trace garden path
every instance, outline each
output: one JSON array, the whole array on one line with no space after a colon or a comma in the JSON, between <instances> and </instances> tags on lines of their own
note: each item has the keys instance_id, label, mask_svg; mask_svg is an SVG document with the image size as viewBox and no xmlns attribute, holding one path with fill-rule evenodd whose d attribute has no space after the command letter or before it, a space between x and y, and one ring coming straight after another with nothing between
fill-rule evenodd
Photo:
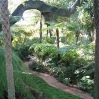
<instances>
[{"instance_id":1,"label":"garden path","mask_svg":"<svg viewBox=\"0 0 99 99\"><path fill-rule=\"evenodd\" d=\"M83 91L76 88L75 88L68 86L65 85L61 83L52 76L48 74L38 72L30 70L28 66L30 63L31 62L25 62L25 66L26 64L28 71L29 69L29 73L33 74L41 78L46 81L49 85L59 89L63 91L67 92L76 96L79 96L83 99L92 99L94 98L87 93Z\"/></svg>"}]
</instances>

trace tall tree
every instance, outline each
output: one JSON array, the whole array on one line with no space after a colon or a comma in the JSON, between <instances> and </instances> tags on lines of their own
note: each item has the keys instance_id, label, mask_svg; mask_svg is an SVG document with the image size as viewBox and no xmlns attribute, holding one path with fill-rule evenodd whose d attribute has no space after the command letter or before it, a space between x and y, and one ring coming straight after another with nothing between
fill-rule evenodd
<instances>
[{"instance_id":1,"label":"tall tree","mask_svg":"<svg viewBox=\"0 0 99 99\"><path fill-rule=\"evenodd\" d=\"M11 41L11 37L10 28L9 19L8 4L8 0L3 0L1 10L2 25L3 34L4 34L5 49L6 63L6 74L7 78L8 92L8 99L15 99L15 91L14 82L13 73L12 58L12 54Z\"/></svg>"},{"instance_id":2,"label":"tall tree","mask_svg":"<svg viewBox=\"0 0 99 99\"><path fill-rule=\"evenodd\" d=\"M94 0L94 14L95 24L96 36L96 40L95 53L95 71L93 72L95 72L94 76L95 88L95 99L99 99L99 0Z\"/></svg>"}]
</instances>

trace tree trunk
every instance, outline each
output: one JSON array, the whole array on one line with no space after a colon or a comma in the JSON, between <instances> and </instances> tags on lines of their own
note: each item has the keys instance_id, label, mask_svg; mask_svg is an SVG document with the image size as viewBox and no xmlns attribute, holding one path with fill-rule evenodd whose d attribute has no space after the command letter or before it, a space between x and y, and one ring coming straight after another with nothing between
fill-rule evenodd
<instances>
[{"instance_id":1,"label":"tree trunk","mask_svg":"<svg viewBox=\"0 0 99 99\"><path fill-rule=\"evenodd\" d=\"M92 37L93 39L91 32L89 30L89 41L92 42L93 41Z\"/></svg>"},{"instance_id":2,"label":"tree trunk","mask_svg":"<svg viewBox=\"0 0 99 99\"><path fill-rule=\"evenodd\" d=\"M96 40L95 53L95 66L94 77L95 89L94 87L95 93L95 98L93 99L99 99L99 0L94 0L94 14L95 22L96 36Z\"/></svg>"},{"instance_id":3,"label":"tree trunk","mask_svg":"<svg viewBox=\"0 0 99 99\"><path fill-rule=\"evenodd\" d=\"M40 43L42 43L42 13L40 16Z\"/></svg>"},{"instance_id":4,"label":"tree trunk","mask_svg":"<svg viewBox=\"0 0 99 99\"><path fill-rule=\"evenodd\" d=\"M4 36L5 48L6 63L6 74L7 78L8 92L8 99L15 99L15 90L14 83L13 72L12 59L12 55L11 40L10 27L9 22L9 18L8 14L9 16L8 9L8 0L4 0L4 2L1 9L2 23L2 28Z\"/></svg>"},{"instance_id":5,"label":"tree trunk","mask_svg":"<svg viewBox=\"0 0 99 99\"><path fill-rule=\"evenodd\" d=\"M76 37L76 44L77 44L79 37L79 31L77 31L75 35Z\"/></svg>"},{"instance_id":6,"label":"tree trunk","mask_svg":"<svg viewBox=\"0 0 99 99\"><path fill-rule=\"evenodd\" d=\"M57 48L59 48L59 30L60 29L56 28L56 40ZM60 59L60 54L58 54L58 62Z\"/></svg>"},{"instance_id":7,"label":"tree trunk","mask_svg":"<svg viewBox=\"0 0 99 99\"><path fill-rule=\"evenodd\" d=\"M57 27L56 29L56 40L57 48L59 48L59 31Z\"/></svg>"},{"instance_id":8,"label":"tree trunk","mask_svg":"<svg viewBox=\"0 0 99 99\"><path fill-rule=\"evenodd\" d=\"M52 35L51 28L50 30L49 28L50 37L51 39Z\"/></svg>"},{"instance_id":9,"label":"tree trunk","mask_svg":"<svg viewBox=\"0 0 99 99\"><path fill-rule=\"evenodd\" d=\"M51 26L47 24L47 37L49 37L49 35L51 39L52 34L51 30L53 30L48 27Z\"/></svg>"},{"instance_id":10,"label":"tree trunk","mask_svg":"<svg viewBox=\"0 0 99 99\"><path fill-rule=\"evenodd\" d=\"M47 36L48 38L49 29L48 28L48 24L47 26Z\"/></svg>"}]
</instances>

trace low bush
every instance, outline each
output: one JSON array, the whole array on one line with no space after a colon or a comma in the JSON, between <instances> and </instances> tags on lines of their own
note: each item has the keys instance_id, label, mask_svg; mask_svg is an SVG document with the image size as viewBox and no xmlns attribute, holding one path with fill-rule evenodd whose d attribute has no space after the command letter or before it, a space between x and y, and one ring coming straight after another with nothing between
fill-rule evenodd
<instances>
[{"instance_id":1,"label":"low bush","mask_svg":"<svg viewBox=\"0 0 99 99\"><path fill-rule=\"evenodd\" d=\"M45 72L46 70L43 64L39 64L38 62L34 61L30 63L29 66L30 69L33 70L40 72Z\"/></svg>"},{"instance_id":2,"label":"low bush","mask_svg":"<svg viewBox=\"0 0 99 99\"><path fill-rule=\"evenodd\" d=\"M77 83L78 86L85 91L89 92L93 97L94 93L94 80L89 77L91 76L83 76L81 80Z\"/></svg>"},{"instance_id":3,"label":"low bush","mask_svg":"<svg viewBox=\"0 0 99 99\"><path fill-rule=\"evenodd\" d=\"M28 55L30 55L32 53L29 49L30 45L26 44L22 44L20 45L15 46L17 47L13 47L13 49L17 54L20 58L20 59L26 61L24 60L28 60Z\"/></svg>"},{"instance_id":4,"label":"low bush","mask_svg":"<svg viewBox=\"0 0 99 99\"><path fill-rule=\"evenodd\" d=\"M55 40L55 39L48 37L44 38L43 39L43 43L48 44L49 43L50 44L54 44Z\"/></svg>"},{"instance_id":5,"label":"low bush","mask_svg":"<svg viewBox=\"0 0 99 99\"><path fill-rule=\"evenodd\" d=\"M48 44L33 44L30 48L31 51L35 53L32 53L38 58L40 62L42 62L46 60L46 59L51 57L52 58L56 56L57 56L57 49L54 45Z\"/></svg>"}]
</instances>

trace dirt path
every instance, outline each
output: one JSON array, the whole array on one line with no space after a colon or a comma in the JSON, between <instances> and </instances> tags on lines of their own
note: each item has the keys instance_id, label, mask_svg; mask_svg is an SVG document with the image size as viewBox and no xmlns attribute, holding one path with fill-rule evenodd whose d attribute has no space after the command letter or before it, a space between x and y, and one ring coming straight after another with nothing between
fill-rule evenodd
<instances>
[{"instance_id":1,"label":"dirt path","mask_svg":"<svg viewBox=\"0 0 99 99\"><path fill-rule=\"evenodd\" d=\"M43 79L44 80L50 85L54 87L62 90L71 94L76 95L74 96L79 96L84 99L93 99L93 97L92 97L87 93L83 91L79 90L78 89L67 86L59 82L52 76L48 74L36 72L31 70L27 67L29 71L29 73L33 74ZM29 62L25 62L26 66L28 66Z\"/></svg>"}]
</instances>

